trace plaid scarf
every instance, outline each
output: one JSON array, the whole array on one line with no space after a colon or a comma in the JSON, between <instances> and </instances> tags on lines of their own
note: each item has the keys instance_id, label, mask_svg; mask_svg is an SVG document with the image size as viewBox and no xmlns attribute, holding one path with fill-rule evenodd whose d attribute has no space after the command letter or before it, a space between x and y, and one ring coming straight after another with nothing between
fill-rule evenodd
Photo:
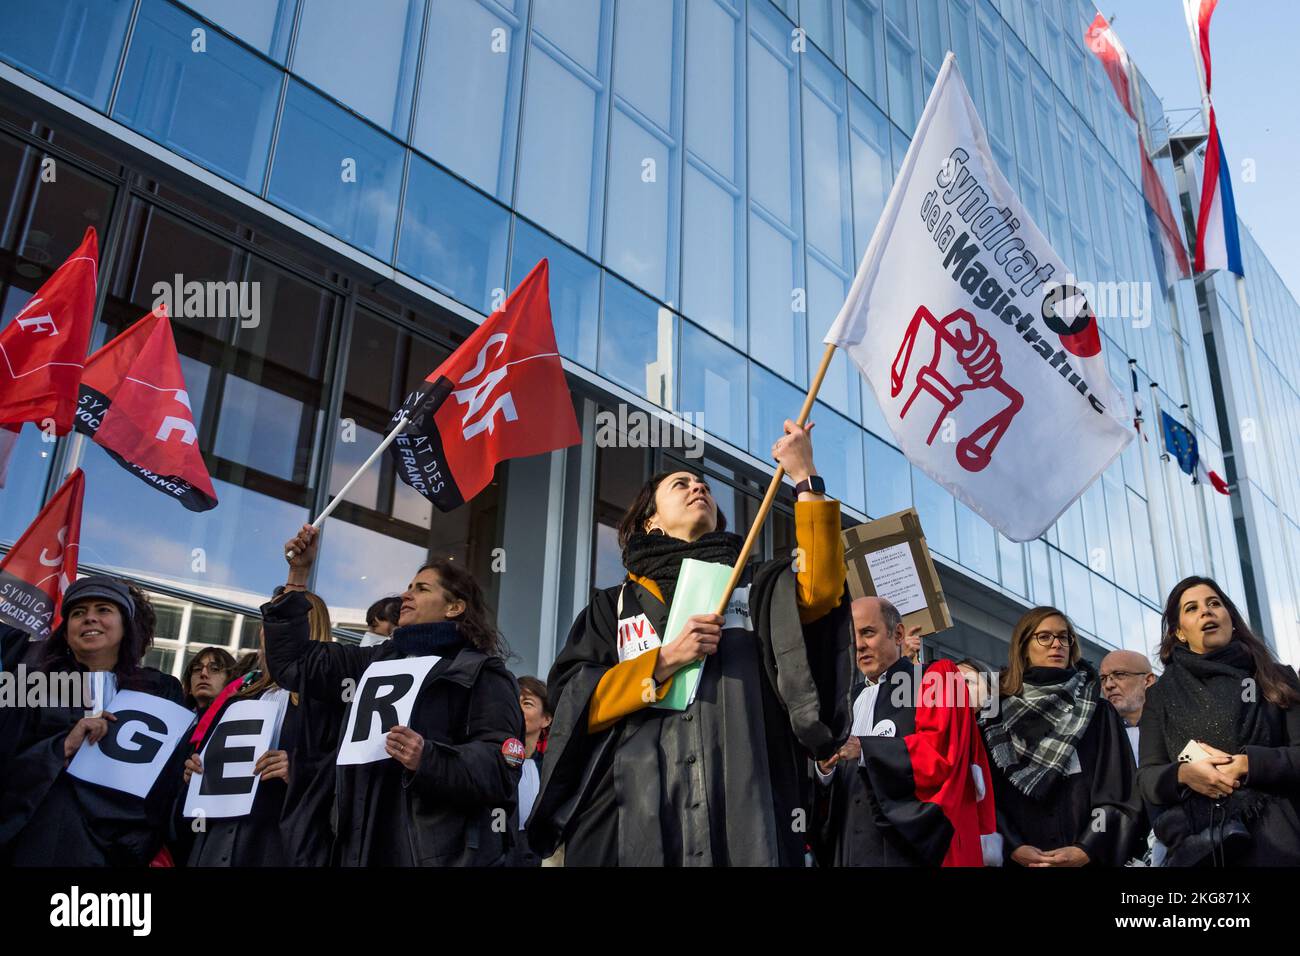
<instances>
[{"instance_id":1,"label":"plaid scarf","mask_svg":"<svg viewBox=\"0 0 1300 956\"><path fill-rule=\"evenodd\" d=\"M989 756L1020 792L1033 799L1042 800L1065 773L1079 741L1089 725L1098 703L1100 686L1095 670L1082 659L1073 669L1029 668L1020 694L1002 699L999 715L981 719ZM1054 682L1029 682L1036 675Z\"/></svg>"}]
</instances>

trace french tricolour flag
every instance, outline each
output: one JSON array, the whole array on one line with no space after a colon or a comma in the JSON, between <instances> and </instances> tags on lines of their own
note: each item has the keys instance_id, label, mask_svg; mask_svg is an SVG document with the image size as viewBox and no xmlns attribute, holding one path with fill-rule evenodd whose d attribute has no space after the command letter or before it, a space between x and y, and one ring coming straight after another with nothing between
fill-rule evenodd
<instances>
[{"instance_id":1,"label":"french tricolour flag","mask_svg":"<svg viewBox=\"0 0 1300 956\"><path fill-rule=\"evenodd\" d=\"M1224 269L1244 276L1230 170L1219 134L1212 101L1209 112L1209 128L1198 217L1194 265L1197 272L1215 269ZM1203 69L1206 97L1211 93L1211 62L1209 42L1210 19L1219 0L1184 0L1185 13Z\"/></svg>"}]
</instances>

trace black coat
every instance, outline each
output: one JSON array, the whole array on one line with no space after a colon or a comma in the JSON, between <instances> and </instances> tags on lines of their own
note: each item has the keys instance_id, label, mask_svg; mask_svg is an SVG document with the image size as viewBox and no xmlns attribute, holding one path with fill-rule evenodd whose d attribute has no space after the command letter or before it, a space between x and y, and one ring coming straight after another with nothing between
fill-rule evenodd
<instances>
[{"instance_id":1,"label":"black coat","mask_svg":"<svg viewBox=\"0 0 1300 956\"><path fill-rule=\"evenodd\" d=\"M1141 804L1137 796L1131 747L1121 719L1108 700L1099 699L1092 717L1076 748L1082 772L1060 777L1053 788L1040 800L1032 799L1016 788L994 760L990 759L999 834L1003 837L1004 859L1010 864L1013 852L1023 844L1045 851L1076 845L1089 855L1091 866L1121 866L1128 860L1141 825Z\"/></svg>"},{"instance_id":2,"label":"black coat","mask_svg":"<svg viewBox=\"0 0 1300 956\"><path fill-rule=\"evenodd\" d=\"M1248 798L1253 790L1267 799L1260 814L1246 821L1251 840L1228 848L1226 864L1236 866L1300 866L1300 705L1283 709L1261 698L1244 706L1261 708L1269 746L1244 746L1250 768L1242 787L1234 795L1234 799ZM1140 725L1140 760L1138 783L1142 796L1158 814L1182 813L1186 801L1209 801L1178 782L1177 754L1182 750L1168 741L1189 739L1188 734L1179 728L1167 696L1174 685L1162 679L1148 690ZM1284 673L1298 689L1300 684L1286 668ZM1205 740L1214 747L1219 745L1215 740Z\"/></svg>"},{"instance_id":3,"label":"black coat","mask_svg":"<svg viewBox=\"0 0 1300 956\"><path fill-rule=\"evenodd\" d=\"M515 681L501 660L468 647L442 659L428 672L413 708L409 726L426 740L418 771L412 773L390 758L371 763L336 767L335 861L344 866L397 865L443 866L500 864L505 860L510 838L506 824L515 800L520 771L506 760L501 751L506 740L524 738L524 722ZM279 686L325 702L339 702L348 686L355 687L370 663L404 656L392 640L368 648L310 641L307 600L298 592L289 592L262 607L268 668Z\"/></svg>"},{"instance_id":4,"label":"black coat","mask_svg":"<svg viewBox=\"0 0 1300 956\"><path fill-rule=\"evenodd\" d=\"M162 846L181 772L185 748L178 747L145 799L73 778L65 772L63 747L67 734L85 714L84 709L57 707L19 708L5 717L0 733L12 736L12 750L0 782L0 859L14 866L147 866ZM141 668L130 682L123 682L120 689L136 690L181 704L184 697L177 679L151 668Z\"/></svg>"},{"instance_id":5,"label":"black coat","mask_svg":"<svg viewBox=\"0 0 1300 956\"><path fill-rule=\"evenodd\" d=\"M250 813L243 817L206 819L204 830L195 836L187 860L194 867L325 866L330 862L333 839L331 819L334 795L335 760L345 707L341 702L299 696L298 703L289 702L280 732L277 748L288 753L289 779L260 782ZM209 736L220 720L220 715L209 727ZM177 802L183 806L185 787ZM182 825L189 828L192 820L184 819Z\"/></svg>"},{"instance_id":6,"label":"black coat","mask_svg":"<svg viewBox=\"0 0 1300 956\"><path fill-rule=\"evenodd\" d=\"M682 712L645 707L595 735L587 731L592 694L603 675L618 664L618 586L598 592L576 622L546 681L556 700L538 800L528 824L528 838L535 852L547 857L563 843L566 865L697 865L804 866L812 797L807 757L827 758L847 732L850 633L847 600L820 620L802 626L798 618L794 574L786 561L747 565L740 587L748 587L753 630L725 627L718 652L706 661L695 700ZM664 633L669 609L641 585L629 583L624 592L624 621L644 613L658 635Z\"/></svg>"}]
</instances>

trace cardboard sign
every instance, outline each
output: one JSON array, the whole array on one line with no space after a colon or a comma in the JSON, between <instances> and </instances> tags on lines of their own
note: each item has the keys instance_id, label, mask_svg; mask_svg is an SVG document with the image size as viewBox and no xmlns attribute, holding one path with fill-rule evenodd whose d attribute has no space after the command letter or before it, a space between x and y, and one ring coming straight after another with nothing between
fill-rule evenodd
<instances>
[{"instance_id":1,"label":"cardboard sign","mask_svg":"<svg viewBox=\"0 0 1300 956\"><path fill-rule=\"evenodd\" d=\"M367 666L350 706L337 759L337 765L362 764L390 758L385 749L385 737L394 726L407 725L417 696L426 676L441 658L436 655L376 661Z\"/></svg>"},{"instance_id":2,"label":"cardboard sign","mask_svg":"<svg viewBox=\"0 0 1300 956\"><path fill-rule=\"evenodd\" d=\"M83 743L68 768L68 773L78 779L142 797L148 794L181 738L194 721L194 714L185 708L161 697L130 690L121 690L112 697L110 711L116 719L108 722L108 734L95 744Z\"/></svg>"},{"instance_id":3,"label":"cardboard sign","mask_svg":"<svg viewBox=\"0 0 1300 956\"><path fill-rule=\"evenodd\" d=\"M889 600L900 611L905 629L920 624L924 635L933 634L952 626L952 622L939 579L915 509L908 509L849 529L843 533L848 584L851 597L877 596Z\"/></svg>"},{"instance_id":4,"label":"cardboard sign","mask_svg":"<svg viewBox=\"0 0 1300 956\"><path fill-rule=\"evenodd\" d=\"M191 775L183 810L183 816L219 818L244 816L251 811L260 781L252 769L262 755L273 748L284 713L278 700L239 700L228 706L211 732L200 755L203 772Z\"/></svg>"}]
</instances>

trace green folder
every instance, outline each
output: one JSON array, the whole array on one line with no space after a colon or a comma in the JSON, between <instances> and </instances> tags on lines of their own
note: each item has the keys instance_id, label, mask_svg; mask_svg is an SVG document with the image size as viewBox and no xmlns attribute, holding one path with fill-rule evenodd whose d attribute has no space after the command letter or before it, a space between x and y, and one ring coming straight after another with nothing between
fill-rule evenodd
<instances>
[{"instance_id":1,"label":"green folder","mask_svg":"<svg viewBox=\"0 0 1300 956\"><path fill-rule=\"evenodd\" d=\"M683 559L677 580L662 643L666 645L676 639L683 629L688 618L693 615L711 613L715 610L724 592L732 570L730 565L687 559ZM704 661L696 661L678 670L674 676L669 692L653 707L683 711L693 702L698 688Z\"/></svg>"}]
</instances>

